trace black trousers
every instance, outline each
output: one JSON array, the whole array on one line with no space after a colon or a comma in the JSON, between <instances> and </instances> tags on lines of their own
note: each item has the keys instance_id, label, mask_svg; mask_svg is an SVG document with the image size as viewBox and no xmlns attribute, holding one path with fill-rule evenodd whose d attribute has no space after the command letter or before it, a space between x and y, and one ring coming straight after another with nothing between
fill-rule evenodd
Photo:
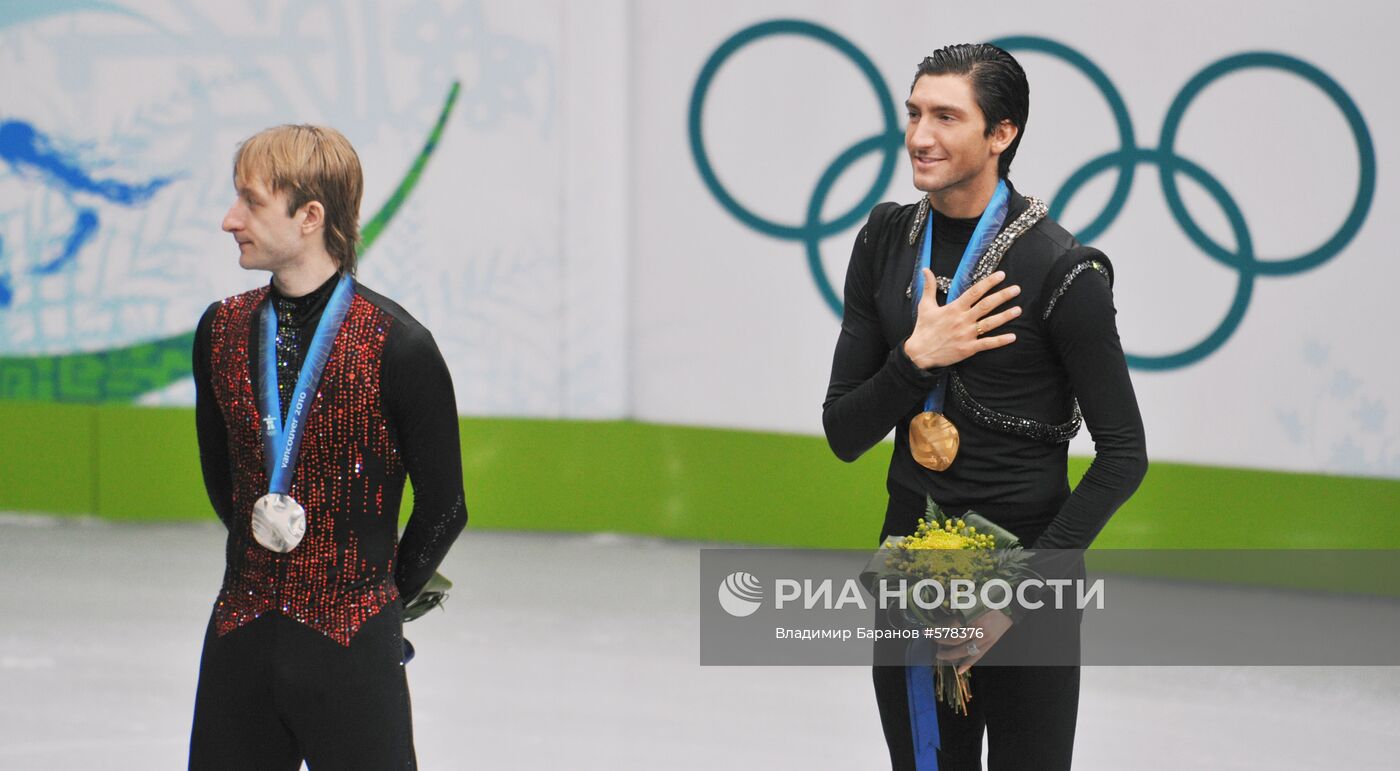
<instances>
[{"instance_id":1,"label":"black trousers","mask_svg":"<svg viewBox=\"0 0 1400 771\"><path fill-rule=\"evenodd\" d=\"M1054 771L1071 768L1079 689L1079 667L973 667L971 684L973 695L967 716L955 714L940 701L938 708L940 743L938 755L939 771L980 771L984 729L988 737L990 771ZM914 769L913 740L907 705L905 667L874 667L874 681L892 769Z\"/></svg>"},{"instance_id":2,"label":"black trousers","mask_svg":"<svg viewBox=\"0 0 1400 771\"><path fill-rule=\"evenodd\" d=\"M939 771L980 771L983 736L987 737L989 771L1067 771L1071 766L1079 697L1080 672L1079 661L1081 610L1035 610L1011 628L970 671L972 696L966 716L956 714L942 702L937 704L940 742L938 755ZM893 770L915 769L913 735L910 723L905 666L877 666L872 669L875 693ZM971 507L1016 534L1022 544L1033 544L1057 514L1069 492L1068 485L1060 496L1039 504L981 504ZM1032 565L1044 578L1085 578L1082 556L1071 552L1048 553ZM912 532L901 523L912 523L925 511L922 497L895 496L892 491L884 533ZM877 661L903 661L904 641L882 640L877 642ZM1021 666L997 665L1006 661L1051 661L1064 666ZM944 506L945 513L961 517L969 506ZM883 613L876 613L876 627L888 628L889 622Z\"/></svg>"},{"instance_id":3,"label":"black trousers","mask_svg":"<svg viewBox=\"0 0 1400 771\"><path fill-rule=\"evenodd\" d=\"M311 771L376 771L415 769L409 694L403 665L402 608L394 601L363 625L347 648L301 623L272 612L219 638L215 635L212 617L204 643L192 728L189 767L193 771L223 770L296 771L304 760Z\"/></svg>"},{"instance_id":4,"label":"black trousers","mask_svg":"<svg viewBox=\"0 0 1400 771\"><path fill-rule=\"evenodd\" d=\"M939 771L980 771L983 734L987 735L989 771L1067 771L1071 766L1077 716L1080 678L1080 666L1023 666L997 665L1001 661L1036 661L1027 651L1051 649L1062 652L1055 660L1078 661L1080 610L1049 611L1035 611L1013 626L970 671L971 698L967 715L957 714L942 702L937 703L940 745L938 755ZM909 714L905 667L879 666L872 668L875 692L893 769L915 769L914 746ZM906 642L898 640L880 640L880 661L900 660Z\"/></svg>"}]
</instances>

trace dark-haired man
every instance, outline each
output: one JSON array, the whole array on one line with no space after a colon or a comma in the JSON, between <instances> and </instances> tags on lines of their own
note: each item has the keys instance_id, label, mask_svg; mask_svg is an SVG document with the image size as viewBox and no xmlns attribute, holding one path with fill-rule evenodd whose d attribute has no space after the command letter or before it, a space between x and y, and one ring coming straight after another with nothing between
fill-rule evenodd
<instances>
[{"instance_id":1,"label":"dark-haired man","mask_svg":"<svg viewBox=\"0 0 1400 771\"><path fill-rule=\"evenodd\" d=\"M306 125L269 128L243 142L234 159L236 198L222 225L237 241L242 268L271 271L271 284L212 304L198 325L194 347L198 437L204 481L215 512L227 528L225 577L206 632L191 736L190 769L298 769L304 759L311 769L410 769L415 767L408 688L403 667L402 602L424 588L466 522L455 402L449 372L429 332L396 303L354 281L362 173L357 155L345 137L331 129ZM396 527L406 474L414 483L414 506L401 542Z\"/></svg>"},{"instance_id":2,"label":"dark-haired man","mask_svg":"<svg viewBox=\"0 0 1400 771\"><path fill-rule=\"evenodd\" d=\"M1036 549L1086 549L1113 513L1136 489L1146 471L1144 431L1114 321L1110 263L1047 217L1044 203L1018 194L1007 177L1027 121L1029 90L1024 71L1012 56L996 46L962 44L939 49L920 64L907 103L906 143L916 188L927 194L915 205L880 204L857 237L846 278L845 310L824 410L825 433L837 457L851 462L895 429L895 445L887 480L889 499L881 536L912 534L929 496L953 515L973 508L1015 533L1023 544ZM911 711L911 679L927 669L879 666L874 669L876 693L892 765L901 768L978 769L984 729L989 733L990 769L1069 769L1080 688L1078 667L981 667L973 671L968 715L958 715L941 702L933 712ZM968 670L999 643L1013 647L1021 629L1004 613L990 612L975 619L983 637L958 652L959 669ZM1066 473L1068 443L1082 416L1095 442L1095 461L1071 494Z\"/></svg>"}]
</instances>

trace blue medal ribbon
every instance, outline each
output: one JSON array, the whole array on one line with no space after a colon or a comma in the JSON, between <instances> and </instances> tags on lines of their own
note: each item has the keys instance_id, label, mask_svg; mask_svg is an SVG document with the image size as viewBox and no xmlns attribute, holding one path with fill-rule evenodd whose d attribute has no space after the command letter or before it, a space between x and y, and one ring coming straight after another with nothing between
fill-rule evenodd
<instances>
[{"instance_id":1,"label":"blue medal ribbon","mask_svg":"<svg viewBox=\"0 0 1400 771\"><path fill-rule=\"evenodd\" d=\"M937 750L941 742L939 730L935 675L934 649L927 642L920 640L911 644L906 653L906 692L917 771L938 771ZM999 183L977 224L951 281L946 302L950 303L957 299L970 283L977 264L1003 226L1009 209L1009 189L1004 178ZM930 267L932 256L933 213L930 212L923 239L912 297L915 318L924 288L923 270ZM940 378L925 400L924 411L941 412L945 401L947 381L947 375Z\"/></svg>"},{"instance_id":2,"label":"blue medal ribbon","mask_svg":"<svg viewBox=\"0 0 1400 771\"><path fill-rule=\"evenodd\" d=\"M269 494L286 494L290 492L291 481L303 436L305 420L313 401L332 346L353 299L353 280L348 273L342 275L331 295L319 321L298 377L284 431L278 386L276 353L277 316L270 298L262 311L262 353L259 372L262 387L261 410L265 427L264 434L265 460L269 483Z\"/></svg>"},{"instance_id":3,"label":"blue medal ribbon","mask_svg":"<svg viewBox=\"0 0 1400 771\"><path fill-rule=\"evenodd\" d=\"M981 216L967 245L951 282L946 303L955 301L971 282L975 266L1002 228L1009 208L1009 190L1006 182L1003 178L998 184L987 206ZM930 211L924 233L918 266L914 276L913 311L917 319L917 310L924 288L923 270L930 267L932 254L933 211ZM948 379L944 375L926 397L924 411L929 412L942 412Z\"/></svg>"},{"instance_id":4,"label":"blue medal ribbon","mask_svg":"<svg viewBox=\"0 0 1400 771\"><path fill-rule=\"evenodd\" d=\"M906 652L906 687L916 771L938 771L937 751L941 744L938 716L934 666L930 664L934 659L934 644L922 638L910 642Z\"/></svg>"}]
</instances>

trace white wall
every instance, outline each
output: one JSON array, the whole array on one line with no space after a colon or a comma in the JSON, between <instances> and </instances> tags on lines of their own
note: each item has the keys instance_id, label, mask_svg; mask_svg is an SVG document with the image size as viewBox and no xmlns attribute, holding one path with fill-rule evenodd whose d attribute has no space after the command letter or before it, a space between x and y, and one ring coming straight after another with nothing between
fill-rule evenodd
<instances>
[{"instance_id":1,"label":"white wall","mask_svg":"<svg viewBox=\"0 0 1400 771\"><path fill-rule=\"evenodd\" d=\"M1309 62L1335 80L1360 110L1383 166L1400 116L1400 100L1387 76L1386 53L1400 13L1387 4L1181 3L1167 5L1006 3L996 6L914 3L834 4L721 2L699 5L637 4L636 100L637 137L633 409L642 419L820 434L820 411L839 321L818 293L800 242L763 235L724 209L701 179L686 143L686 117L697 74L726 38L753 24L788 17L820 23L863 52L888 86L878 97L899 106L921 56L941 44L1027 34L1052 39L1093 60L1122 94L1140 147L1157 148L1166 109L1192 76L1219 60L1244 52L1274 51ZM1304 273L1258 276L1244 316L1222 347L1186 367L1134 373L1154 458L1214 464L1400 476L1400 370L1387 298L1397 280L1394 174L1380 167L1369 214L1355 237L1337 256ZM1315 85L1278 69L1246 69L1214 81L1188 106L1175 144L1176 152L1211 173L1239 206L1260 260L1281 260L1319 246L1345 219L1358 187L1358 149L1342 113ZM705 104L702 129L717 176L754 213L790 224L801 223L817 180L843 149L882 130L877 98L853 62L811 37L784 35L759 39L740 49L719 68ZM1159 356L1193 346L1225 318L1238 273L1211 260L1189 240L1168 210L1155 165L1140 165L1122 216L1095 242L1115 261L1119 326L1130 353ZM1019 53L1031 83L1031 113L1011 177L1023 192L1051 199L1074 171L1118 144L1106 101L1081 72L1042 52ZM1180 182L1187 207L1209 235L1233 250L1233 238L1221 210L1194 182ZM874 154L842 174L826 208L830 218L871 190L878 160ZM1061 219L1071 230L1086 226L1100 211L1114 180L1110 171L1077 194ZM820 241L824 272L839 294L856 224ZM902 156L882 200L917 200ZM1092 451L1082 436L1075 450Z\"/></svg>"},{"instance_id":2,"label":"white wall","mask_svg":"<svg viewBox=\"0 0 1400 771\"><path fill-rule=\"evenodd\" d=\"M820 177L847 146L881 132L882 104L897 110L919 59L941 43L1033 34L1091 59L1120 93L1140 148L1157 148L1168 107L1195 73L1241 52L1276 52L1318 67L1357 107L1376 149L1374 197L1359 230L1336 256L1306 271L1257 276L1241 320L1218 349L1182 367L1135 371L1154 459L1400 477L1400 370L1384 293L1400 278L1394 259L1396 192L1387 166L1400 104L1388 75L1389 37L1400 17L1391 4L1010 3L989 7L915 2L570 2L563 0L393 3L133 2L99 4L77 1L40 8L24 4L0 9L0 122L24 122L50 137L52 150L102 180L174 179L146 203L129 207L74 188L25 163L0 163L0 357L92 351L188 332L206 302L264 281L237 269L233 243L217 226L231 196L228 162L237 141L268 124L309 121L338 125L359 147L369 181L363 215L371 217L415 157L453 79L462 81L461 100L419 187L363 263L362 281L399 300L433 330L452 368L462 414L601 417L817 434L837 321L808 266L802 242L755 231L723 207L698 173L687 120L698 75L724 41L752 24L787 18L822 25L872 64L876 89L844 53L809 36L769 36L739 49L716 71L701 118L705 145L721 183L754 214L798 226ZM1203 89L1183 115L1175 152L1210 173L1238 206L1261 261L1281 260L1319 246L1345 219L1359 185L1358 151L1345 117L1323 92L1294 73L1254 68L1228 74ZM1170 214L1155 165L1142 163L1117 221L1094 241L1115 260L1120 331L1130 352L1148 357L1186 348L1207 336L1229 309L1239 273L1208 258ZM1113 116L1091 81L1059 57L1021 51L1032 87L1032 113L1012 177L1022 191L1053 200L1066 180L1092 158L1117 148ZM915 200L902 154L889 183L873 190L880 154L867 155L838 178L823 214L828 220L871 192L886 200ZM1233 250L1233 236L1217 203L1183 176L1184 202L1209 236ZM819 239L821 273L839 293L856 223ZM1061 218L1073 230L1096 218L1114 182L1111 171L1083 188ZM101 217L96 233L69 264L52 266L83 209ZM147 403L189 403L188 382L145 397Z\"/></svg>"}]
</instances>

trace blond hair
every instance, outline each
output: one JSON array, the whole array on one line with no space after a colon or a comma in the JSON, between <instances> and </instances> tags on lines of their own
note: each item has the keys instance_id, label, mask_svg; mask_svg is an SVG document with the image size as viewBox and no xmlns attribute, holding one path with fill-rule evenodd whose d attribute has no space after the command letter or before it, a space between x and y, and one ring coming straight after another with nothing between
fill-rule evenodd
<instances>
[{"instance_id":1,"label":"blond hair","mask_svg":"<svg viewBox=\"0 0 1400 771\"><path fill-rule=\"evenodd\" d=\"M252 178L258 178L273 191L285 193L288 198L288 217L311 201L320 201L325 213L324 241L326 249L342 270L354 274L359 238L359 212L363 190L363 175L357 153L347 139L335 129L304 124L277 126L263 130L241 143L234 157L234 179L236 186Z\"/></svg>"}]
</instances>

